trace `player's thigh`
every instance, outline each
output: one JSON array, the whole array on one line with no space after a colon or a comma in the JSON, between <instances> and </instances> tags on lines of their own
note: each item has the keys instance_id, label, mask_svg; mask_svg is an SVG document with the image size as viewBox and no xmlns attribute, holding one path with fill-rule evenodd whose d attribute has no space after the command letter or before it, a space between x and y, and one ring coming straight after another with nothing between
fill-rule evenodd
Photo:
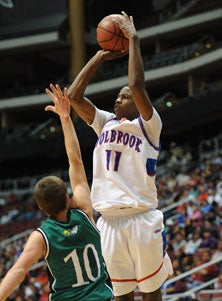
<instances>
[{"instance_id":1,"label":"player's thigh","mask_svg":"<svg viewBox=\"0 0 222 301\"><path fill-rule=\"evenodd\" d=\"M158 210L153 210L148 212L138 215L134 223L131 228L130 242L129 246L131 254L134 260L136 272L137 279L144 277L156 272L162 263L163 261L164 252L166 245L164 228L163 221L163 217L162 213Z\"/></svg>"},{"instance_id":2,"label":"player's thigh","mask_svg":"<svg viewBox=\"0 0 222 301\"><path fill-rule=\"evenodd\" d=\"M126 225L127 217L121 217L100 217L97 223L98 229L100 230L101 238L102 250L104 258L106 262L107 267L111 277L112 278L122 279L135 278L135 274L134 263L130 253L129 254L128 241L128 230Z\"/></svg>"}]
</instances>

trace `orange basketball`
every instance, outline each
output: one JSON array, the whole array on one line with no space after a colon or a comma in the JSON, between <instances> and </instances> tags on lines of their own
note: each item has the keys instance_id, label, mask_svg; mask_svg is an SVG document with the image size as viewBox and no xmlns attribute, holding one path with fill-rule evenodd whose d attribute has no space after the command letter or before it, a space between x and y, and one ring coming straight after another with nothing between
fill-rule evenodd
<instances>
[{"instance_id":1,"label":"orange basketball","mask_svg":"<svg viewBox=\"0 0 222 301\"><path fill-rule=\"evenodd\" d=\"M119 14L111 14L102 19L99 23L96 30L96 35L97 41L100 47L105 50L114 51L128 50L129 48L129 42L127 38L125 37L118 24L116 21L117 17L123 18L123 16Z\"/></svg>"}]
</instances>

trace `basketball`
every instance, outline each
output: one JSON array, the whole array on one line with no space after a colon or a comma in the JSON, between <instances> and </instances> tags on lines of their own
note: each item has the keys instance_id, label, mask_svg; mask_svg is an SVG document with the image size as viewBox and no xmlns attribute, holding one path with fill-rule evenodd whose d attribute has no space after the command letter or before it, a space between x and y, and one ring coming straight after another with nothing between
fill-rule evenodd
<instances>
[{"instance_id":1,"label":"basketball","mask_svg":"<svg viewBox=\"0 0 222 301\"><path fill-rule=\"evenodd\" d=\"M116 21L118 17L123 19L123 16L119 14L111 14L102 19L99 23L96 30L96 35L97 41L100 47L105 50L114 51L128 50L129 48L129 42L127 38L124 35L119 26L117 21Z\"/></svg>"}]
</instances>

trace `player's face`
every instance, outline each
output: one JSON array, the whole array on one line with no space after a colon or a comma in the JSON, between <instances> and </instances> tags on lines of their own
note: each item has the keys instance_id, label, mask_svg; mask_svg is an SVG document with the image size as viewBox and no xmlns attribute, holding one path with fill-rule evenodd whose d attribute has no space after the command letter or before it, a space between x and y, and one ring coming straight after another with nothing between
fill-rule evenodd
<instances>
[{"instance_id":1,"label":"player's face","mask_svg":"<svg viewBox=\"0 0 222 301\"><path fill-rule=\"evenodd\" d=\"M131 120L137 117L138 113L138 112L132 97L132 94L129 87L123 87L120 91L118 95L117 94L117 98L115 101L114 107L114 111L118 119L125 117L130 120Z\"/></svg>"}]
</instances>

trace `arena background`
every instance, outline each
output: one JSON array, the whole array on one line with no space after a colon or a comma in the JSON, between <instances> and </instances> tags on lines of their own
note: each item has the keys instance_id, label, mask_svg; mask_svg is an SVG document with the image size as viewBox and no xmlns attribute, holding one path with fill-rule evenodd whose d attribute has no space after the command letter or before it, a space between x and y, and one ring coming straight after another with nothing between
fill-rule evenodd
<instances>
[{"instance_id":1,"label":"arena background","mask_svg":"<svg viewBox=\"0 0 222 301\"><path fill-rule=\"evenodd\" d=\"M222 0L170 0L128 1L78 0L63 1L59 0L0 0L0 155L0 189L2 198L10 194L9 188L18 183L18 179L29 179L28 184L21 183L22 188L33 189L31 177L36 179L43 174L63 172L66 177L67 163L59 120L51 112L44 112L44 107L51 102L44 91L51 83L59 83L62 87L70 85L75 76L86 62L99 48L96 42L96 26L105 15L119 13L123 10L134 17L134 22L141 40L141 46L144 63L147 90L154 106L158 111L163 121L163 129L161 137L162 151L159 165L167 163L167 153L172 145L182 145L190 148L194 159L200 160L206 150L222 150L221 130L222 106ZM127 57L113 61L105 62L98 71L85 92L99 108L111 110L117 93L121 87L127 83ZM72 112L80 142L89 183L92 176L92 152L96 139L95 133ZM11 236L17 231L11 227L7 235ZM216 136L216 145L211 143Z\"/></svg>"},{"instance_id":2,"label":"arena background","mask_svg":"<svg viewBox=\"0 0 222 301\"><path fill-rule=\"evenodd\" d=\"M175 140L186 141L197 146L200 140L221 133L221 98L222 60L221 37L222 33L221 10L221 1L131 1L119 1L108 5L103 1L71 1L15 0L0 2L0 81L1 85L0 118L1 136L0 159L0 178L36 172L65 164L64 147L56 117L51 113L44 113L44 106L50 102L44 91L50 82L68 86L82 66L99 48L96 42L96 26L103 17L111 13L119 13L123 10L132 15L141 38L142 51L146 73L147 89L152 100L163 120L162 147L167 150L170 141ZM127 82L127 57L104 64L99 70L87 90L88 94L100 108L112 109L114 99L120 87ZM78 131L85 161L87 157L87 169L91 169L90 152L95 141L95 135L78 120ZM49 132L49 127L54 124L57 131ZM10 8L3 6L8 2L13 4Z\"/></svg>"}]
</instances>

